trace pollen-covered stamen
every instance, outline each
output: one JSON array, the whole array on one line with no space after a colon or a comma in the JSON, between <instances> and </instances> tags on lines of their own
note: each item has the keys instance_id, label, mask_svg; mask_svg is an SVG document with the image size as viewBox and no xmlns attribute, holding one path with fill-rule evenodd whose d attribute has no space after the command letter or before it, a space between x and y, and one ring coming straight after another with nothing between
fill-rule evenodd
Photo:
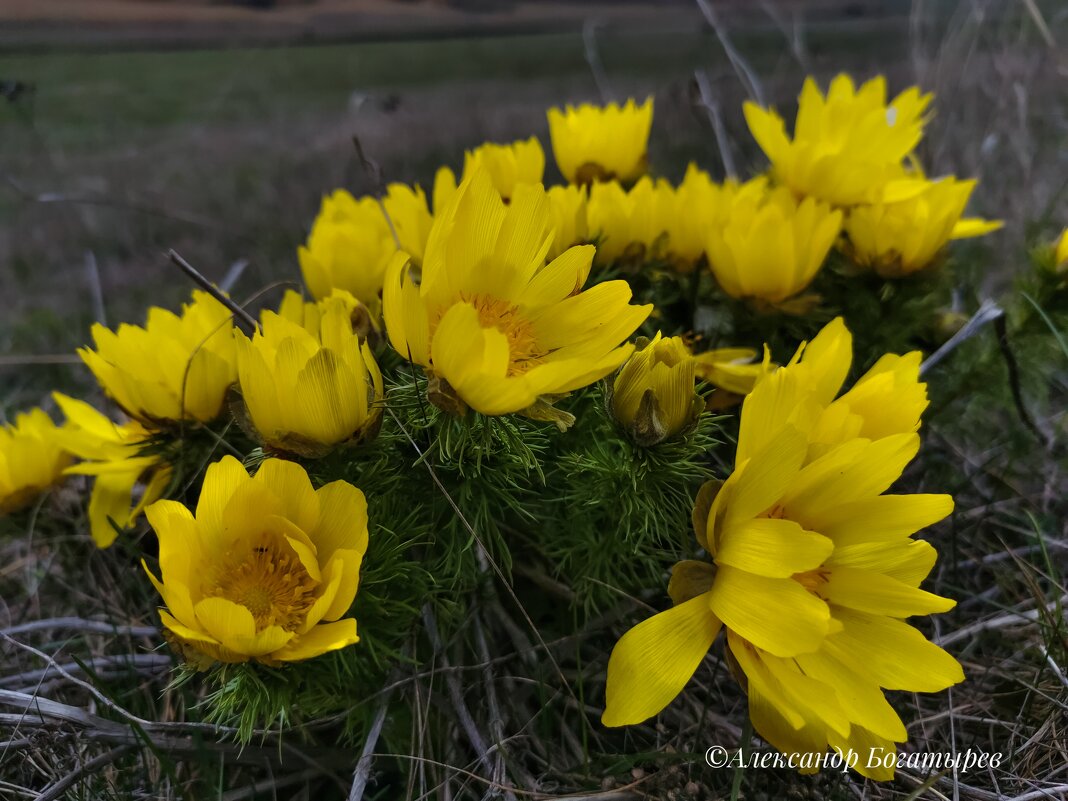
<instances>
[{"instance_id":1,"label":"pollen-covered stamen","mask_svg":"<svg viewBox=\"0 0 1068 801\"><path fill-rule=\"evenodd\" d=\"M480 321L483 327L494 327L506 337L509 345L510 360L508 374L513 375L522 374L539 363L544 354L538 345L532 323L522 315L517 306L505 300L479 294L463 299L472 304L478 312Z\"/></svg>"},{"instance_id":2,"label":"pollen-covered stamen","mask_svg":"<svg viewBox=\"0 0 1068 801\"><path fill-rule=\"evenodd\" d=\"M292 549L272 535L265 534L251 544L242 543L240 547L226 553L213 580L206 589L205 597L223 597L246 608L252 613L258 631L275 624L288 631L296 631L305 620L308 611L316 599L315 591L317 583L309 574Z\"/></svg>"},{"instance_id":3,"label":"pollen-covered stamen","mask_svg":"<svg viewBox=\"0 0 1068 801\"><path fill-rule=\"evenodd\" d=\"M783 519L785 516L785 508L780 504L776 504L769 509L764 513L763 517L773 519Z\"/></svg>"},{"instance_id":4,"label":"pollen-covered stamen","mask_svg":"<svg viewBox=\"0 0 1068 801\"><path fill-rule=\"evenodd\" d=\"M830 577L830 569L821 567L806 572L793 574L792 578L803 586L804 588L818 597L823 598L821 591L824 584L826 584Z\"/></svg>"}]
</instances>

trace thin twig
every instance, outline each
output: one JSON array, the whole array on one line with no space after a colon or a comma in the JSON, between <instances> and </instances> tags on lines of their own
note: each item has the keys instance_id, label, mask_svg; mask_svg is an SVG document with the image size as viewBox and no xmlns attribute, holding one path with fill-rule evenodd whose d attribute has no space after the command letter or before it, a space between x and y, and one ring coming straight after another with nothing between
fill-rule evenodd
<instances>
[{"instance_id":1,"label":"thin twig","mask_svg":"<svg viewBox=\"0 0 1068 801\"><path fill-rule=\"evenodd\" d=\"M477 647L484 665L483 679L490 718L489 724L496 748L494 759L495 763L493 776L498 782L506 783L503 718L498 700L490 656L483 625L480 614L476 612L473 618L473 625ZM504 796L511 801L515 801L515 795L508 789Z\"/></svg>"},{"instance_id":2,"label":"thin twig","mask_svg":"<svg viewBox=\"0 0 1068 801\"><path fill-rule=\"evenodd\" d=\"M87 668L92 669L94 673L104 669L114 673L114 668L119 668L119 672L141 672L152 673L171 667L173 663L172 657L162 653L141 653L135 654L107 655L88 660L84 663L72 662L61 665L64 669L74 673L85 673ZM35 683L45 678L50 678L56 671L50 666L43 668L0 677L0 687L22 687L29 683Z\"/></svg>"},{"instance_id":3,"label":"thin twig","mask_svg":"<svg viewBox=\"0 0 1068 801\"><path fill-rule=\"evenodd\" d=\"M727 135L719 105L712 92L707 75L703 70L695 70L694 75L696 84L698 88L700 101L708 116L717 144L724 169L724 173L727 178L735 178L737 173L731 152L729 139Z\"/></svg>"},{"instance_id":4,"label":"thin twig","mask_svg":"<svg viewBox=\"0 0 1068 801\"><path fill-rule=\"evenodd\" d=\"M596 30L602 24L598 19L588 18L584 21L582 32L585 58L598 89L603 104L614 102L615 98L597 47Z\"/></svg>"},{"instance_id":5,"label":"thin twig","mask_svg":"<svg viewBox=\"0 0 1068 801\"><path fill-rule=\"evenodd\" d=\"M800 13L800 9L795 9L795 18L792 32L776 5L768 0L760 0L759 4L780 30L789 43L792 52L799 65L806 74L812 72L810 61L805 50L802 35L802 27L796 15Z\"/></svg>"},{"instance_id":6,"label":"thin twig","mask_svg":"<svg viewBox=\"0 0 1068 801\"><path fill-rule=\"evenodd\" d=\"M364 746L354 771L352 784L348 796L348 801L362 801L369 779L371 766L373 762L374 750L380 737L387 713L390 697L387 693L381 701L365 740Z\"/></svg>"},{"instance_id":7,"label":"thin twig","mask_svg":"<svg viewBox=\"0 0 1068 801\"><path fill-rule=\"evenodd\" d=\"M223 279L219 284L219 288L225 292L229 292L237 282L250 264L249 260L242 258L234 262L230 267Z\"/></svg>"},{"instance_id":8,"label":"thin twig","mask_svg":"<svg viewBox=\"0 0 1068 801\"><path fill-rule=\"evenodd\" d=\"M373 195L388 226L397 249L403 250L397 230L384 202L387 192L380 165L368 157L363 149L359 136L353 135L352 140L358 157L366 173L372 181L373 187Z\"/></svg>"},{"instance_id":9,"label":"thin twig","mask_svg":"<svg viewBox=\"0 0 1068 801\"><path fill-rule=\"evenodd\" d=\"M720 20L712 2L708 0L696 0L697 5L720 42L728 58L746 89L748 94L761 106L766 105L761 83L755 72L741 55L730 40L725 27Z\"/></svg>"},{"instance_id":10,"label":"thin twig","mask_svg":"<svg viewBox=\"0 0 1068 801\"><path fill-rule=\"evenodd\" d=\"M1022 394L1019 366L1009 341L1006 319L1003 314L995 319L994 323L999 349L1005 362L1008 374L1009 385L1014 404L1021 422L1033 433L1040 442L1051 444L1051 438L1045 436L1034 421L1026 407Z\"/></svg>"},{"instance_id":11,"label":"thin twig","mask_svg":"<svg viewBox=\"0 0 1068 801\"><path fill-rule=\"evenodd\" d=\"M1068 594L1061 598L1050 602L1039 608L1005 614L991 619L981 620L935 639L935 643L943 648L956 642L969 639L974 635L980 632L1016 625L1025 625L1038 619L1042 612L1050 612L1060 604L1068 603Z\"/></svg>"},{"instance_id":12,"label":"thin twig","mask_svg":"<svg viewBox=\"0 0 1068 801\"><path fill-rule=\"evenodd\" d=\"M91 684L78 678L65 669L51 656L34 647L16 640L5 633L0 631L0 637L13 645L34 655L41 659L72 683L86 690L102 705L128 721L147 731L166 731L207 733L216 737L222 734L239 734L240 729L212 724L191 722L157 722L138 717L110 699ZM64 712L68 713L73 710L83 716L87 714L82 710L53 702L47 702L57 707L64 707ZM271 736L277 733L270 730L256 730L251 733L256 736ZM0 690L0 701L12 695L11 691ZM36 705L43 703L46 699L27 697ZM14 695L24 695L18 692Z\"/></svg>"},{"instance_id":13,"label":"thin twig","mask_svg":"<svg viewBox=\"0 0 1068 801\"><path fill-rule=\"evenodd\" d=\"M985 325L1003 316L1005 311L994 301L988 299L983 301L979 308L971 318L948 340L924 361L920 367L920 375L923 376L926 372L939 363L962 343L976 334Z\"/></svg>"},{"instance_id":14,"label":"thin twig","mask_svg":"<svg viewBox=\"0 0 1068 801\"><path fill-rule=\"evenodd\" d=\"M0 355L0 367L17 367L41 365L66 364L82 364L82 357L72 354L42 354L40 355Z\"/></svg>"},{"instance_id":15,"label":"thin twig","mask_svg":"<svg viewBox=\"0 0 1068 801\"><path fill-rule=\"evenodd\" d=\"M450 699L460 724L468 739L486 770L493 774L493 765L489 757L489 750L464 700L456 672L449 672L444 675ZM435 616L429 604L424 604L422 611L424 626L431 644L443 667L448 668L449 662L439 635Z\"/></svg>"},{"instance_id":16,"label":"thin twig","mask_svg":"<svg viewBox=\"0 0 1068 801\"><path fill-rule=\"evenodd\" d=\"M74 617L64 617L37 620L8 627L0 630L2 634L12 636L39 631L53 631L58 630L119 635L125 635L135 637L155 637L159 632L158 628L151 626L127 626L117 625L103 621L98 621Z\"/></svg>"},{"instance_id":17,"label":"thin twig","mask_svg":"<svg viewBox=\"0 0 1068 801\"><path fill-rule=\"evenodd\" d=\"M173 249L169 249L168 254L170 261L184 271L193 281L230 310L236 319L244 323L250 333L258 330L258 323L248 312L230 298Z\"/></svg>"},{"instance_id":18,"label":"thin twig","mask_svg":"<svg viewBox=\"0 0 1068 801\"><path fill-rule=\"evenodd\" d=\"M80 765L72 771L44 789L37 797L36 801L53 801L61 797L67 790L80 781L83 776L87 775L91 776L97 771L121 758L125 754L133 750L134 746L130 745L120 745Z\"/></svg>"},{"instance_id":19,"label":"thin twig","mask_svg":"<svg viewBox=\"0 0 1068 801\"><path fill-rule=\"evenodd\" d=\"M95 320L106 327L106 315L102 285L96 257L92 250L86 250L84 261L94 312Z\"/></svg>"}]
</instances>

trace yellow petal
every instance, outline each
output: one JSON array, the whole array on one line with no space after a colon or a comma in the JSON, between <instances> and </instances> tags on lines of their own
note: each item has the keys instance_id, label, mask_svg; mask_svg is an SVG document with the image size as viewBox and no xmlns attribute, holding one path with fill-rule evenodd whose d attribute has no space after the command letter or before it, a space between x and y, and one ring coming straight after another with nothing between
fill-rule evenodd
<instances>
[{"instance_id":1,"label":"yellow petal","mask_svg":"<svg viewBox=\"0 0 1068 801\"><path fill-rule=\"evenodd\" d=\"M862 543L835 548L833 555L826 562L828 567L844 566L882 573L912 587L917 587L929 574L937 559L937 551L928 543L921 540L907 540L888 542Z\"/></svg>"},{"instance_id":2,"label":"yellow petal","mask_svg":"<svg viewBox=\"0 0 1068 801\"><path fill-rule=\"evenodd\" d=\"M107 548L114 542L118 531L124 529L129 525L133 488L138 478L138 471L101 475L95 479L88 508L91 535L98 548Z\"/></svg>"},{"instance_id":3,"label":"yellow petal","mask_svg":"<svg viewBox=\"0 0 1068 801\"><path fill-rule=\"evenodd\" d=\"M848 503L832 505L823 509L811 509L807 522L820 532L834 540L838 548L864 542L876 542L901 539L941 520L950 514L955 506L950 495L916 494L912 495L882 495Z\"/></svg>"},{"instance_id":4,"label":"yellow petal","mask_svg":"<svg viewBox=\"0 0 1068 801\"><path fill-rule=\"evenodd\" d=\"M750 682L748 690L748 709L755 731L768 742L782 753L789 755L824 754L827 749L827 737L824 728L813 722L804 723L798 728L794 728L776 705L756 686ZM817 767L799 768L801 774L809 774L818 772Z\"/></svg>"},{"instance_id":5,"label":"yellow petal","mask_svg":"<svg viewBox=\"0 0 1068 801\"><path fill-rule=\"evenodd\" d=\"M232 456L228 455L207 467L196 510L196 519L205 532L217 532L221 530L223 510L239 486L249 483L251 479L241 462Z\"/></svg>"},{"instance_id":6,"label":"yellow petal","mask_svg":"<svg viewBox=\"0 0 1068 801\"><path fill-rule=\"evenodd\" d=\"M816 650L829 631L830 612L827 604L807 591L795 580L762 577L724 565L719 568L709 599L712 610L724 625L758 647L776 656L791 656Z\"/></svg>"},{"instance_id":7,"label":"yellow petal","mask_svg":"<svg viewBox=\"0 0 1068 801\"><path fill-rule=\"evenodd\" d=\"M271 654L272 660L285 661L296 661L308 659L330 651L337 650L358 642L356 619L349 618L339 621L318 625L306 633L295 638L287 645Z\"/></svg>"},{"instance_id":8,"label":"yellow petal","mask_svg":"<svg viewBox=\"0 0 1068 801\"><path fill-rule=\"evenodd\" d=\"M204 598L196 604L194 610L198 624L214 638L230 650L251 656L243 646L254 638L256 627L252 613L245 607L220 597Z\"/></svg>"},{"instance_id":9,"label":"yellow petal","mask_svg":"<svg viewBox=\"0 0 1068 801\"><path fill-rule=\"evenodd\" d=\"M323 619L329 621L337 620L347 613L352 604L357 592L360 574L361 554L354 551L339 549L334 553L331 565L335 565L334 569L340 576L338 588L331 603L323 615Z\"/></svg>"},{"instance_id":10,"label":"yellow petal","mask_svg":"<svg viewBox=\"0 0 1068 801\"><path fill-rule=\"evenodd\" d=\"M891 486L900 476L907 465L915 456L919 447L919 435L910 433L890 436L876 441L855 440L842 445L803 468L782 502L787 517L801 522L810 529L820 530L812 523L825 509L879 495Z\"/></svg>"},{"instance_id":11,"label":"yellow petal","mask_svg":"<svg viewBox=\"0 0 1068 801\"><path fill-rule=\"evenodd\" d=\"M978 237L1003 228L1004 222L1000 220L987 220L980 218L965 218L958 221L953 228L949 239L956 240L966 238Z\"/></svg>"},{"instance_id":12,"label":"yellow petal","mask_svg":"<svg viewBox=\"0 0 1068 801\"><path fill-rule=\"evenodd\" d=\"M889 576L862 569L839 566L831 570L829 577L819 590L821 595L835 605L896 618L945 612L953 608L957 602L910 586Z\"/></svg>"},{"instance_id":13,"label":"yellow petal","mask_svg":"<svg viewBox=\"0 0 1068 801\"><path fill-rule=\"evenodd\" d=\"M704 594L647 619L625 633L615 646L609 659L606 692L606 706L601 722L608 727L637 724L659 713L681 692L707 653L721 625L709 608L708 595Z\"/></svg>"},{"instance_id":14,"label":"yellow petal","mask_svg":"<svg viewBox=\"0 0 1068 801\"><path fill-rule=\"evenodd\" d=\"M310 535L318 527L320 514L319 501L306 471L299 465L293 462L281 459L267 459L262 463L253 480L263 483L282 503L282 515L291 521L299 528Z\"/></svg>"},{"instance_id":15,"label":"yellow petal","mask_svg":"<svg viewBox=\"0 0 1068 801\"><path fill-rule=\"evenodd\" d=\"M796 482L807 450L807 443L803 434L789 426L776 438L768 443L750 460L742 464L729 479L730 487L724 486L714 502L709 520L716 534L711 537L713 548L717 548L721 532L725 532L737 525L765 512L778 502Z\"/></svg>"},{"instance_id":16,"label":"yellow petal","mask_svg":"<svg viewBox=\"0 0 1068 801\"><path fill-rule=\"evenodd\" d=\"M368 541L367 518L367 503L363 492L345 481L334 481L316 491L320 505L319 525L312 536L320 559L324 564L330 560L338 549L354 550L361 555L366 552Z\"/></svg>"},{"instance_id":17,"label":"yellow petal","mask_svg":"<svg viewBox=\"0 0 1068 801\"><path fill-rule=\"evenodd\" d=\"M834 547L831 540L819 534L805 530L795 522L783 519L760 518L741 523L725 532L721 539L715 556L717 564L726 564L761 576L784 578L816 568L830 555Z\"/></svg>"},{"instance_id":18,"label":"yellow petal","mask_svg":"<svg viewBox=\"0 0 1068 801\"><path fill-rule=\"evenodd\" d=\"M899 620L846 609L836 609L835 616L842 624L842 630L832 634L826 639L824 646L828 654L845 664L860 675L884 688L920 692L937 692L965 679L960 664L941 648L927 641L918 630Z\"/></svg>"},{"instance_id":19,"label":"yellow petal","mask_svg":"<svg viewBox=\"0 0 1068 801\"><path fill-rule=\"evenodd\" d=\"M186 625L197 625L197 620L188 587L180 582L173 581L165 585L154 576L143 558L141 564L152 583L163 599L171 614L175 616L179 621L184 621Z\"/></svg>"},{"instance_id":20,"label":"yellow petal","mask_svg":"<svg viewBox=\"0 0 1068 801\"><path fill-rule=\"evenodd\" d=\"M808 675L834 688L840 704L853 723L858 724L882 737L897 741L904 741L907 737L907 732L900 718L887 701L879 687L872 682L865 680L845 665L833 659L824 650L801 655L794 658L801 669Z\"/></svg>"}]
</instances>

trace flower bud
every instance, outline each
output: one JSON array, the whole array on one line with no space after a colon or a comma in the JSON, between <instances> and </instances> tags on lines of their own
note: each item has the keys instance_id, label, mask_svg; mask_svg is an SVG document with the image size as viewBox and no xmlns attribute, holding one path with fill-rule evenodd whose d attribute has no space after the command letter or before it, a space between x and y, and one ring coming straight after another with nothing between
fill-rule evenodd
<instances>
[{"instance_id":1,"label":"flower bud","mask_svg":"<svg viewBox=\"0 0 1068 801\"><path fill-rule=\"evenodd\" d=\"M662 338L659 332L653 339L638 342L638 348L625 364L614 381L611 402L612 413L636 443L646 447L654 445L693 427L702 408L702 401L694 391L695 373L695 361L680 337Z\"/></svg>"}]
</instances>

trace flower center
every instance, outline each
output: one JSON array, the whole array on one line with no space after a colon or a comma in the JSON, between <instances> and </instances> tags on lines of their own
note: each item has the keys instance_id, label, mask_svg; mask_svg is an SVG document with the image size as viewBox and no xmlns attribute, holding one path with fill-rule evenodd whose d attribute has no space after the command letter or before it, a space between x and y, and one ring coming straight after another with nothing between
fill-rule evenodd
<instances>
[{"instance_id":1,"label":"flower center","mask_svg":"<svg viewBox=\"0 0 1068 801\"><path fill-rule=\"evenodd\" d=\"M823 598L820 591L823 585L828 581L830 573L828 569L820 567L803 573L796 573L791 577L803 586L808 591L818 597Z\"/></svg>"},{"instance_id":2,"label":"flower center","mask_svg":"<svg viewBox=\"0 0 1068 801\"><path fill-rule=\"evenodd\" d=\"M248 609L255 619L257 631L276 624L287 631L295 631L303 622L315 599L315 583L295 554L275 537L266 534L250 545L244 544L224 555L214 581L205 595L209 597L223 597Z\"/></svg>"},{"instance_id":3,"label":"flower center","mask_svg":"<svg viewBox=\"0 0 1068 801\"><path fill-rule=\"evenodd\" d=\"M508 341L510 357L508 376L514 376L524 373L539 363L544 354L538 346L533 326L522 314L518 307L505 300L479 294L472 297L462 296L463 300L472 304L478 312L480 321L483 327L494 327L504 335Z\"/></svg>"}]
</instances>

